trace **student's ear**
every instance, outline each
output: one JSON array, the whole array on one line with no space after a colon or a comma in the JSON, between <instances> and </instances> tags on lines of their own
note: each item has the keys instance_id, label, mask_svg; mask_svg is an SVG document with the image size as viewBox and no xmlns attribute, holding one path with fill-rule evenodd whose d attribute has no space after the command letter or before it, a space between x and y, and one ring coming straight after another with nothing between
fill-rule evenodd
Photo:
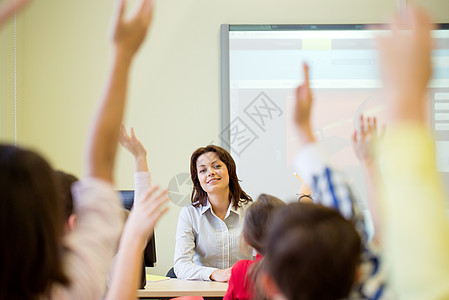
<instances>
[{"instance_id":1,"label":"student's ear","mask_svg":"<svg viewBox=\"0 0 449 300\"><path fill-rule=\"evenodd\" d=\"M274 280L267 272L263 271L262 271L259 278L261 287L263 290L263 292L268 299L277 300L285 299L278 286Z\"/></svg>"},{"instance_id":2,"label":"student's ear","mask_svg":"<svg viewBox=\"0 0 449 300\"><path fill-rule=\"evenodd\" d=\"M69 232L73 230L75 226L77 217L76 216L75 214L71 214L68 219L67 222L67 231Z\"/></svg>"},{"instance_id":3,"label":"student's ear","mask_svg":"<svg viewBox=\"0 0 449 300\"><path fill-rule=\"evenodd\" d=\"M355 274L354 283L359 283L361 279L362 277L363 279L363 273L364 273L361 265L359 263L356 267Z\"/></svg>"}]
</instances>

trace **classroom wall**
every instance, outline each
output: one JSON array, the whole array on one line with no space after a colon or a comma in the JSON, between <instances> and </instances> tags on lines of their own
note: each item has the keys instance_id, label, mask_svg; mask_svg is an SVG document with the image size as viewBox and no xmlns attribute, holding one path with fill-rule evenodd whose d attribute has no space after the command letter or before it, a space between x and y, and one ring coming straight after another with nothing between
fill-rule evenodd
<instances>
[{"instance_id":1,"label":"classroom wall","mask_svg":"<svg viewBox=\"0 0 449 300\"><path fill-rule=\"evenodd\" d=\"M15 137L15 125L19 119L17 115L18 107L15 107L14 101L15 97L15 82L19 81L20 72L14 72L21 66L14 59L14 51L18 51L17 46L21 44L21 39L17 37L17 33L22 23L23 15L14 22L14 17L1 28L0 33L0 142L14 143ZM20 90L17 88L17 97L19 97ZM16 54L21 54L21 51Z\"/></svg>"},{"instance_id":2,"label":"classroom wall","mask_svg":"<svg viewBox=\"0 0 449 300\"><path fill-rule=\"evenodd\" d=\"M149 160L154 182L165 188L175 175L188 172L190 154L198 147L212 142L219 143L220 123L220 68L219 28L222 23L240 24L245 23L381 23L397 5L397 1L385 0L318 0L314 1L296 0L219 0L159 0L155 11L153 25L149 37L134 63L129 90L129 102L125 122L127 127L134 126L137 135L148 149ZM17 59L19 63L19 117L18 136L19 144L36 148L48 158L56 168L82 175L83 169L82 157L88 124L96 102L101 94L110 58L110 44L107 37L114 0L88 0L66 1L36 0L20 18L18 27L19 49ZM0 140L12 140L14 129L12 118L11 60L15 57L7 49L12 37L9 26L0 32L1 69L0 96ZM169 213L163 217L156 229L156 237L158 261L153 273L163 275L173 264L174 240L179 207L171 203ZM121 149L117 161L116 182L119 189L132 189L134 164L130 155ZM449 22L449 2L445 0L420 0L422 4L430 9L438 22ZM179 193L190 193L185 187Z\"/></svg>"},{"instance_id":3,"label":"classroom wall","mask_svg":"<svg viewBox=\"0 0 449 300\"><path fill-rule=\"evenodd\" d=\"M13 90L14 92L14 62L11 58L15 55L9 52L14 51L14 44L11 42L5 43L1 42L0 45L0 64L1 68L0 73L0 99L14 100ZM0 141L14 142L14 101L6 101L0 100ZM0 32L0 41L14 41L14 24L10 21Z\"/></svg>"}]
</instances>

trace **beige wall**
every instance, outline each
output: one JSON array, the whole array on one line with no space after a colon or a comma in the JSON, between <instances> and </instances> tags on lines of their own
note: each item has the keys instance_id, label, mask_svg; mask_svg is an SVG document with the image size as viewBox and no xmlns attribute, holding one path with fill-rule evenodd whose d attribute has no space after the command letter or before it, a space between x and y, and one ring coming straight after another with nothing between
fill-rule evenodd
<instances>
[{"instance_id":1,"label":"beige wall","mask_svg":"<svg viewBox=\"0 0 449 300\"><path fill-rule=\"evenodd\" d=\"M138 136L148 148L150 166L154 182L165 187L173 176L189 170L189 157L193 150L212 141L218 142L220 122L220 69L219 27L223 23L369 23L382 22L396 6L396 1L386 0L308 0L159 0L157 5L150 37L135 60L129 92L129 104L126 114L126 125L135 127ZM88 0L66 1L36 0L21 17L18 24L19 48L19 119L18 134L19 144L35 147L53 162L53 166L81 175L84 138L94 105L101 92L110 56L107 34L114 0ZM0 140L10 140L14 136L11 115L12 107L11 55L9 46L12 36L10 26L0 32L1 69L0 96ZM179 207L171 204L170 212L161 220L156 229L158 261L155 274L164 274L173 264L174 240ZM118 188L133 188L133 159L121 149L119 154L116 176ZM449 2L445 0L420 0L424 5L429 8L439 22L449 22Z\"/></svg>"},{"instance_id":2,"label":"beige wall","mask_svg":"<svg viewBox=\"0 0 449 300\"><path fill-rule=\"evenodd\" d=\"M6 41L0 43L0 100L0 141L4 142L7 141L9 142L14 141L14 62L12 58L14 57L14 45L12 41L14 40L14 33L13 22L9 22L0 32L0 41Z\"/></svg>"},{"instance_id":3,"label":"beige wall","mask_svg":"<svg viewBox=\"0 0 449 300\"><path fill-rule=\"evenodd\" d=\"M19 28L20 22L16 22L16 24L11 20L10 22L6 23L0 31L0 142L4 142L13 143L15 138L15 122L18 118L15 117L16 111L14 103L15 93L15 63L14 59L15 43L15 39L16 33Z\"/></svg>"}]
</instances>

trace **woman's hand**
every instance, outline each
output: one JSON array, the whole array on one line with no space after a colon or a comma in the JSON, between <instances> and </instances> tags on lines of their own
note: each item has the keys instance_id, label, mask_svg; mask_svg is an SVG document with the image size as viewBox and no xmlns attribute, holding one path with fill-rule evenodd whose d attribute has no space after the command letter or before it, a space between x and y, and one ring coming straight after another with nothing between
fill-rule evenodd
<instances>
[{"instance_id":1,"label":"woman's hand","mask_svg":"<svg viewBox=\"0 0 449 300\"><path fill-rule=\"evenodd\" d=\"M210 278L212 281L223 282L228 282L230 278L231 274L231 268L227 268L229 269L220 270L222 269L215 270L210 276Z\"/></svg>"}]
</instances>

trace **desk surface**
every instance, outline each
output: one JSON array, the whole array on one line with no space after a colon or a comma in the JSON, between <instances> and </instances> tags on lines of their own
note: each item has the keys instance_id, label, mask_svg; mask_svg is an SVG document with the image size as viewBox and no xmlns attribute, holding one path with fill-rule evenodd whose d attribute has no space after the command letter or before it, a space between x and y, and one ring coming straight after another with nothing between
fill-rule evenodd
<instances>
[{"instance_id":1,"label":"desk surface","mask_svg":"<svg viewBox=\"0 0 449 300\"><path fill-rule=\"evenodd\" d=\"M183 280L177 279L171 279L160 281L147 283L145 289L138 289L137 296L141 298L159 298L157 297L165 298L185 296L221 297L224 296L228 287L228 283Z\"/></svg>"}]
</instances>

